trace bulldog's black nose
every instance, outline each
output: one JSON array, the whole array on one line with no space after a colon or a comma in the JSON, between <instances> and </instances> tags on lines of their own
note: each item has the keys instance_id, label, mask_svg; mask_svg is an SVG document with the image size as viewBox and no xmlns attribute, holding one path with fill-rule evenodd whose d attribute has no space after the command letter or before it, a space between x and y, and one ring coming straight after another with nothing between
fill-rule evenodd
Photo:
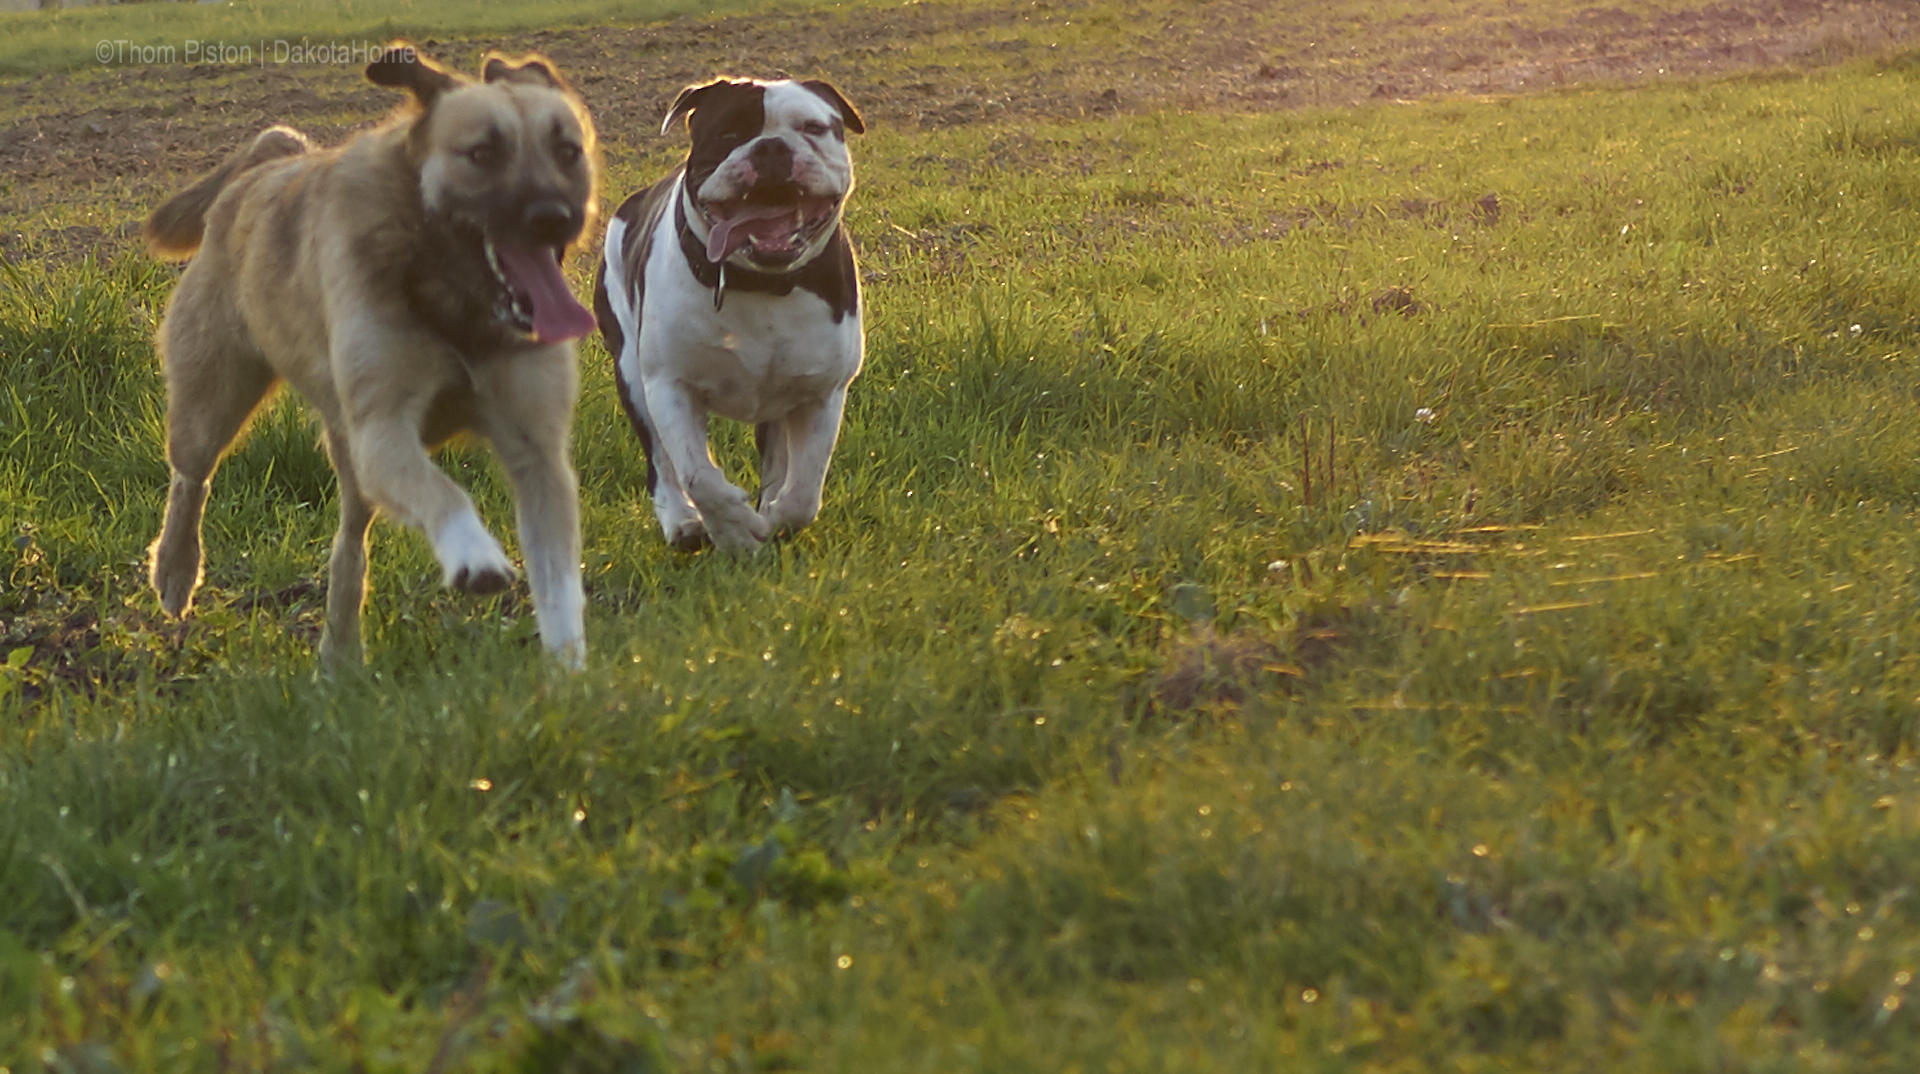
<instances>
[{"instance_id":1,"label":"bulldog's black nose","mask_svg":"<svg viewBox=\"0 0 1920 1074\"><path fill-rule=\"evenodd\" d=\"M530 239L538 244L561 244L571 241L577 229L576 215L571 207L563 202L555 200L544 200L531 203L525 211L525 227Z\"/></svg>"},{"instance_id":2,"label":"bulldog's black nose","mask_svg":"<svg viewBox=\"0 0 1920 1074\"><path fill-rule=\"evenodd\" d=\"M749 154L749 160L761 181L788 182L792 177L793 156L791 148L785 141L778 138L766 138L755 144Z\"/></svg>"}]
</instances>

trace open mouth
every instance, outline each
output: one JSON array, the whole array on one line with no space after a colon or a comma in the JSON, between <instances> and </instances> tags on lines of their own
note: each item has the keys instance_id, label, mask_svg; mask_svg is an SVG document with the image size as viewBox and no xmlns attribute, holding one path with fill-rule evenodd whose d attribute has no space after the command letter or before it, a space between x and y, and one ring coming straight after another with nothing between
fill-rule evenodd
<instances>
[{"instance_id":1,"label":"open mouth","mask_svg":"<svg viewBox=\"0 0 1920 1074\"><path fill-rule=\"evenodd\" d=\"M782 265L794 262L835 219L841 202L838 198L807 194L789 184L756 185L740 198L702 201L698 206L710 229L706 253L709 260L718 264L744 248L752 261L767 265Z\"/></svg>"},{"instance_id":2,"label":"open mouth","mask_svg":"<svg viewBox=\"0 0 1920 1074\"><path fill-rule=\"evenodd\" d=\"M595 328L595 317L574 296L559 268L563 248L551 246L525 246L496 242L483 236L481 241L487 264L501 290L494 313L503 321L545 345L582 338Z\"/></svg>"}]
</instances>

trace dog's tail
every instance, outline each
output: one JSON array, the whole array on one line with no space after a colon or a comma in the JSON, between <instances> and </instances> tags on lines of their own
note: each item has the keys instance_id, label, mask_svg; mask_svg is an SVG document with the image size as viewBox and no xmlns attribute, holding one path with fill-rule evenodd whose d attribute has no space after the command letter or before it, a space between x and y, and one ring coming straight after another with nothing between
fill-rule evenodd
<instances>
[{"instance_id":1,"label":"dog's tail","mask_svg":"<svg viewBox=\"0 0 1920 1074\"><path fill-rule=\"evenodd\" d=\"M143 237L148 247L157 257L184 258L194 253L202 243L207 212L223 188L238 175L263 163L308 152L313 146L300 131L285 126L274 126L262 132L247 146L233 154L217 168L157 208L144 224Z\"/></svg>"}]
</instances>

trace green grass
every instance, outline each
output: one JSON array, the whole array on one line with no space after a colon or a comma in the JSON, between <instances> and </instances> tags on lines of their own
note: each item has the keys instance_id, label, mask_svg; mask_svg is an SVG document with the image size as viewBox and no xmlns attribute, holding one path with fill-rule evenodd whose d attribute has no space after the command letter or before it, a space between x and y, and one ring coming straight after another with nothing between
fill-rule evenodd
<instances>
[{"instance_id":1,"label":"green grass","mask_svg":"<svg viewBox=\"0 0 1920 1074\"><path fill-rule=\"evenodd\" d=\"M1920 963L1920 617L1912 603L1920 445L1920 64L1910 58L1805 76L1266 116L1168 114L871 135L851 218L869 269L869 351L817 527L755 560L668 553L650 522L640 457L593 344L577 436L591 602L589 671L568 678L540 659L524 607L442 595L423 540L377 528L366 674L323 684L310 675L333 486L307 420L283 404L220 471L208 516L209 586L187 628L163 622L139 575L165 489L150 328L173 273L139 262L14 269L0 311L0 615L5 617L0 744L0 1063L18 1069L711 1070L929 1071L1910 1070L1920 1042L1909 986ZM502 533L512 507L484 452L449 459ZM610 176L609 191L632 189L664 161L663 149ZM1314 498L1302 484L1301 421L1315 445ZM724 462L745 465L743 435L718 437Z\"/></svg>"},{"instance_id":2,"label":"green grass","mask_svg":"<svg viewBox=\"0 0 1920 1074\"><path fill-rule=\"evenodd\" d=\"M443 39L450 35L496 34L559 26L641 22L678 15L774 10L808 5L808 0L544 0L538 3L474 3L469 0L231 0L225 3L153 2L23 13L0 13L0 75L18 75L128 63L230 63L249 67L293 54L275 46L376 45L397 36Z\"/></svg>"}]
</instances>

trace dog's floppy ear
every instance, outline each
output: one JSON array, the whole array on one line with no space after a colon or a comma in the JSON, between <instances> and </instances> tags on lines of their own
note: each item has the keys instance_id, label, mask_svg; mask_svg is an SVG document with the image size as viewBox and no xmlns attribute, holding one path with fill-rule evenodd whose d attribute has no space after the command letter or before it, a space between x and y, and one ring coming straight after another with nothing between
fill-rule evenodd
<instances>
[{"instance_id":1,"label":"dog's floppy ear","mask_svg":"<svg viewBox=\"0 0 1920 1074\"><path fill-rule=\"evenodd\" d=\"M397 39L388 45L381 57L368 65L365 76L374 84L409 91L422 106L429 106L439 94L458 85L457 77L421 55L417 47L405 39Z\"/></svg>"},{"instance_id":2,"label":"dog's floppy ear","mask_svg":"<svg viewBox=\"0 0 1920 1074\"><path fill-rule=\"evenodd\" d=\"M482 80L489 84L504 81L551 88L565 92L571 92L571 87L559 74L549 59L537 53L528 53L515 60L498 53L488 53L482 65Z\"/></svg>"},{"instance_id":3,"label":"dog's floppy ear","mask_svg":"<svg viewBox=\"0 0 1920 1074\"><path fill-rule=\"evenodd\" d=\"M667 134L675 124L699 107L702 98L714 91L733 85L730 80L722 78L704 85L687 87L678 95L661 125L661 135Z\"/></svg>"},{"instance_id":4,"label":"dog's floppy ear","mask_svg":"<svg viewBox=\"0 0 1920 1074\"><path fill-rule=\"evenodd\" d=\"M831 84L823 80L808 80L801 83L803 87L824 98L838 110L847 129L855 133L864 133L865 129L863 121L851 103Z\"/></svg>"}]
</instances>

